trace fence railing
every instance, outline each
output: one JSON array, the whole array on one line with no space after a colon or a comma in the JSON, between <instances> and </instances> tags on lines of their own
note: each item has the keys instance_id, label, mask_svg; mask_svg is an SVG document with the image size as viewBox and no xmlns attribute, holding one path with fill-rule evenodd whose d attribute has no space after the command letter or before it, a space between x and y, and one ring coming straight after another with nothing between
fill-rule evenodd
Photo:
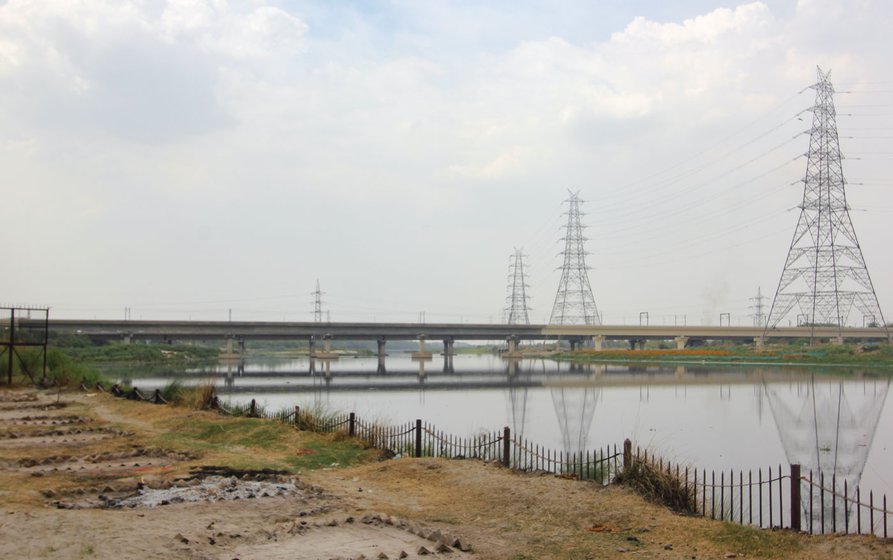
<instances>
[{"instance_id":1,"label":"fence railing","mask_svg":"<svg viewBox=\"0 0 893 560\"><path fill-rule=\"evenodd\" d=\"M512 436L510 428L469 437L460 437L446 433L421 420L396 426L365 422L354 413L323 416L307 412L296 406L291 410L269 412L252 400L248 406L229 411L215 396L211 404L223 413L279 420L305 430L323 433L341 432L361 440L371 447L391 453L395 456L469 458L500 462L503 466L526 472L542 471L606 485L636 461L677 481L690 503L689 510L704 517L762 528L784 528L816 534L837 533L873 534L888 539L888 522L893 512L888 507L886 493L877 498L870 491L867 498L858 486L853 491L845 479L840 484L835 476L827 477L821 473L801 473L801 465L791 464L786 474L781 465L755 470L700 470L668 461L637 447L633 448L628 438L621 449L614 445L595 450L570 453L549 449ZM116 385L109 391L120 397L166 404L157 389L150 397L133 388L126 392Z\"/></svg>"},{"instance_id":2,"label":"fence railing","mask_svg":"<svg viewBox=\"0 0 893 560\"><path fill-rule=\"evenodd\" d=\"M654 469L679 480L691 502L691 511L705 517L763 528L784 528L816 534L839 533L871 534L888 539L888 519L893 513L888 507L886 493L876 500L873 492L868 493L867 500L860 488L850 489L847 480L839 484L836 476L826 477L822 474L802 473L801 465L793 464L785 474L781 465L767 469L710 471L683 467L636 448L633 460L644 462Z\"/></svg>"}]
</instances>

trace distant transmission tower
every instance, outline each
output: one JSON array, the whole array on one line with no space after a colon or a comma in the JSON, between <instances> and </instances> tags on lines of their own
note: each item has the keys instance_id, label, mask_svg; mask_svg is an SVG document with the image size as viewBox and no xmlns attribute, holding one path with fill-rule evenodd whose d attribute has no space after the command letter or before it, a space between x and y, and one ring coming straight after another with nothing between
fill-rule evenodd
<instances>
[{"instance_id":1,"label":"distant transmission tower","mask_svg":"<svg viewBox=\"0 0 893 560\"><path fill-rule=\"evenodd\" d=\"M322 297L325 293L320 290L319 280L317 279L316 283L316 287L315 291L310 294L314 296L314 312L313 310L314 322L318 323L322 322Z\"/></svg>"},{"instance_id":2,"label":"distant transmission tower","mask_svg":"<svg viewBox=\"0 0 893 560\"><path fill-rule=\"evenodd\" d=\"M524 269L524 256L522 250L516 248L511 258L508 277L510 281L508 285L509 294L507 298L507 306L505 310L506 316L506 323L513 325L517 324L528 325L529 323L526 289L527 287Z\"/></svg>"},{"instance_id":3,"label":"distant transmission tower","mask_svg":"<svg viewBox=\"0 0 893 560\"><path fill-rule=\"evenodd\" d=\"M585 262L586 251L584 246L587 239L583 235L584 226L581 221L580 205L583 201L579 197L579 193L570 192L570 198L566 201L569 205L567 226L563 226L565 230L565 249L562 254L564 258L561 276L550 319L550 324L559 325L599 325L601 322L588 277L588 268Z\"/></svg>"},{"instance_id":4,"label":"distant transmission tower","mask_svg":"<svg viewBox=\"0 0 893 560\"><path fill-rule=\"evenodd\" d=\"M850 216L845 194L845 180L843 175L833 96L834 90L827 74L817 68L817 76L815 105L811 109L813 116L801 212L765 329L775 328L796 306L798 313L798 324L817 326L837 326L839 332L846 324L853 305L863 316L861 322L886 327Z\"/></svg>"},{"instance_id":5,"label":"distant transmission tower","mask_svg":"<svg viewBox=\"0 0 893 560\"><path fill-rule=\"evenodd\" d=\"M753 314L751 315L753 319L753 325L756 327L765 327L766 316L764 311L765 307L764 301L768 299L767 297L762 295L760 286L756 296L749 299L755 303L749 307L754 310Z\"/></svg>"}]
</instances>

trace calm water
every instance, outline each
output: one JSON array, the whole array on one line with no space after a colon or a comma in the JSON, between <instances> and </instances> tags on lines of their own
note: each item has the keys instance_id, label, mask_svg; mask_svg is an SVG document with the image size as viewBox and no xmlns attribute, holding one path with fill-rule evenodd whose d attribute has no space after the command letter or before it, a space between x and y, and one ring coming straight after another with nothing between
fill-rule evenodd
<instances>
[{"instance_id":1,"label":"calm water","mask_svg":"<svg viewBox=\"0 0 893 560\"><path fill-rule=\"evenodd\" d=\"M190 384L214 380L220 394L234 403L255 400L271 408L324 405L328 410L350 412L385 423L404 423L421 418L452 434L468 436L509 426L515 434L551 448L572 451L622 443L624 438L683 464L709 469L745 469L797 462L808 468L839 472L852 485L860 482L863 488L893 494L893 410L886 400L891 383L890 372L845 369L813 371L807 368L764 368L708 365L636 367L596 364L579 366L542 360L505 361L496 356L457 355L449 365L441 356L420 364L402 353L388 357L381 372L377 358L344 358L325 364L304 359L250 361L243 365L229 363L199 370L128 371L126 377L142 390L161 388L176 377Z\"/></svg>"}]
</instances>

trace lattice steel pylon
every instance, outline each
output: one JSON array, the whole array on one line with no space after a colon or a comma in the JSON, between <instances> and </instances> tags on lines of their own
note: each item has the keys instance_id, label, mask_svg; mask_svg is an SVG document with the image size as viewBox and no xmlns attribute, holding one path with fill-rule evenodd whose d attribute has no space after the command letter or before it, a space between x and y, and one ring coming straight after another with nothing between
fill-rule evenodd
<instances>
[{"instance_id":1,"label":"lattice steel pylon","mask_svg":"<svg viewBox=\"0 0 893 560\"><path fill-rule=\"evenodd\" d=\"M509 294L506 301L505 316L506 324L515 325L529 325L528 308L526 291L527 287L524 266L524 260L523 250L516 248L511 258L508 277L509 279L508 290Z\"/></svg>"},{"instance_id":2,"label":"lattice steel pylon","mask_svg":"<svg viewBox=\"0 0 893 560\"><path fill-rule=\"evenodd\" d=\"M836 326L840 335L854 306L863 314L863 323L866 319L884 329L889 336L850 216L845 194L846 181L843 174L833 98L834 90L828 74L817 68L817 83L810 87L816 90L815 104L811 109L813 116L801 211L781 277L764 330L775 328L796 306L798 310L797 324L811 326Z\"/></svg>"},{"instance_id":3,"label":"lattice steel pylon","mask_svg":"<svg viewBox=\"0 0 893 560\"><path fill-rule=\"evenodd\" d=\"M569 206L567 214L568 220L565 226L565 248L562 254L564 258L561 277L550 317L550 325L600 325L601 321L590 284L588 274L588 268L585 261L586 254L585 243L588 239L582 234L585 227L580 219L584 215L580 210L580 205L583 201L579 197L579 192L570 192L570 198L566 201Z\"/></svg>"},{"instance_id":4,"label":"lattice steel pylon","mask_svg":"<svg viewBox=\"0 0 893 560\"><path fill-rule=\"evenodd\" d=\"M316 282L316 287L315 291L310 294L314 296L314 303L313 301L314 308L313 312L314 322L318 323L322 322L322 296L326 293L321 291L320 286L318 278Z\"/></svg>"}]
</instances>

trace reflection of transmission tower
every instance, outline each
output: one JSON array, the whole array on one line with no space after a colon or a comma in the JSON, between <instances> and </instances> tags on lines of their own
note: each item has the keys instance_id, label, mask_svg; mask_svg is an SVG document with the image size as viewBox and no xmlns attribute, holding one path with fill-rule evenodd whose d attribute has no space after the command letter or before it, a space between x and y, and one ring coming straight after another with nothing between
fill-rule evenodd
<instances>
[{"instance_id":1,"label":"reflection of transmission tower","mask_svg":"<svg viewBox=\"0 0 893 560\"><path fill-rule=\"evenodd\" d=\"M313 314L314 318L314 322L322 322L322 296L325 292L320 291L320 286L318 278L316 282L316 287L315 291L310 294L314 296L314 309Z\"/></svg>"},{"instance_id":2,"label":"reflection of transmission tower","mask_svg":"<svg viewBox=\"0 0 893 560\"><path fill-rule=\"evenodd\" d=\"M762 295L760 286L756 296L749 299L755 303L749 307L755 311L752 315L753 321L753 325L756 327L764 327L766 318L764 311L765 306L763 302L768 298Z\"/></svg>"},{"instance_id":3,"label":"reflection of transmission tower","mask_svg":"<svg viewBox=\"0 0 893 560\"><path fill-rule=\"evenodd\" d=\"M788 462L800 465L818 480L823 473L826 488L832 488L841 496L848 487L850 494L859 486L875 436L891 384L891 380L859 383L838 381L816 382L814 375L804 386L764 385L768 400ZM852 521L852 503L847 502L835 512L837 526L845 526L848 518ZM807 491L801 498L804 513L808 516L811 510L808 506L810 500L818 501L821 497L812 489L813 496ZM815 511L813 521L817 524L824 522L825 512ZM829 517L827 525L833 524Z\"/></svg>"},{"instance_id":4,"label":"reflection of transmission tower","mask_svg":"<svg viewBox=\"0 0 893 560\"><path fill-rule=\"evenodd\" d=\"M552 310L550 324L564 325L571 324L597 325L601 323L588 276L588 268L585 262L586 251L584 246L587 239L583 235L584 226L581 221L582 214L579 207L582 202L578 193L570 193L570 197L566 202L570 205L567 213L568 221L565 230L565 246L562 273Z\"/></svg>"},{"instance_id":5,"label":"reflection of transmission tower","mask_svg":"<svg viewBox=\"0 0 893 560\"><path fill-rule=\"evenodd\" d=\"M508 286L510 293L507 299L507 306L505 310L507 324L519 324L528 325L529 323L527 299L523 257L523 253L521 249L515 249L509 269L509 275L510 283Z\"/></svg>"},{"instance_id":6,"label":"reflection of transmission tower","mask_svg":"<svg viewBox=\"0 0 893 560\"><path fill-rule=\"evenodd\" d=\"M827 74L818 69L818 82L812 86L816 91L813 120L800 216L765 328L773 328L796 307L808 326L835 326L842 330L854 305L863 315L863 319L882 326L884 322L874 289L852 224L846 199L833 96L834 90Z\"/></svg>"}]
</instances>

